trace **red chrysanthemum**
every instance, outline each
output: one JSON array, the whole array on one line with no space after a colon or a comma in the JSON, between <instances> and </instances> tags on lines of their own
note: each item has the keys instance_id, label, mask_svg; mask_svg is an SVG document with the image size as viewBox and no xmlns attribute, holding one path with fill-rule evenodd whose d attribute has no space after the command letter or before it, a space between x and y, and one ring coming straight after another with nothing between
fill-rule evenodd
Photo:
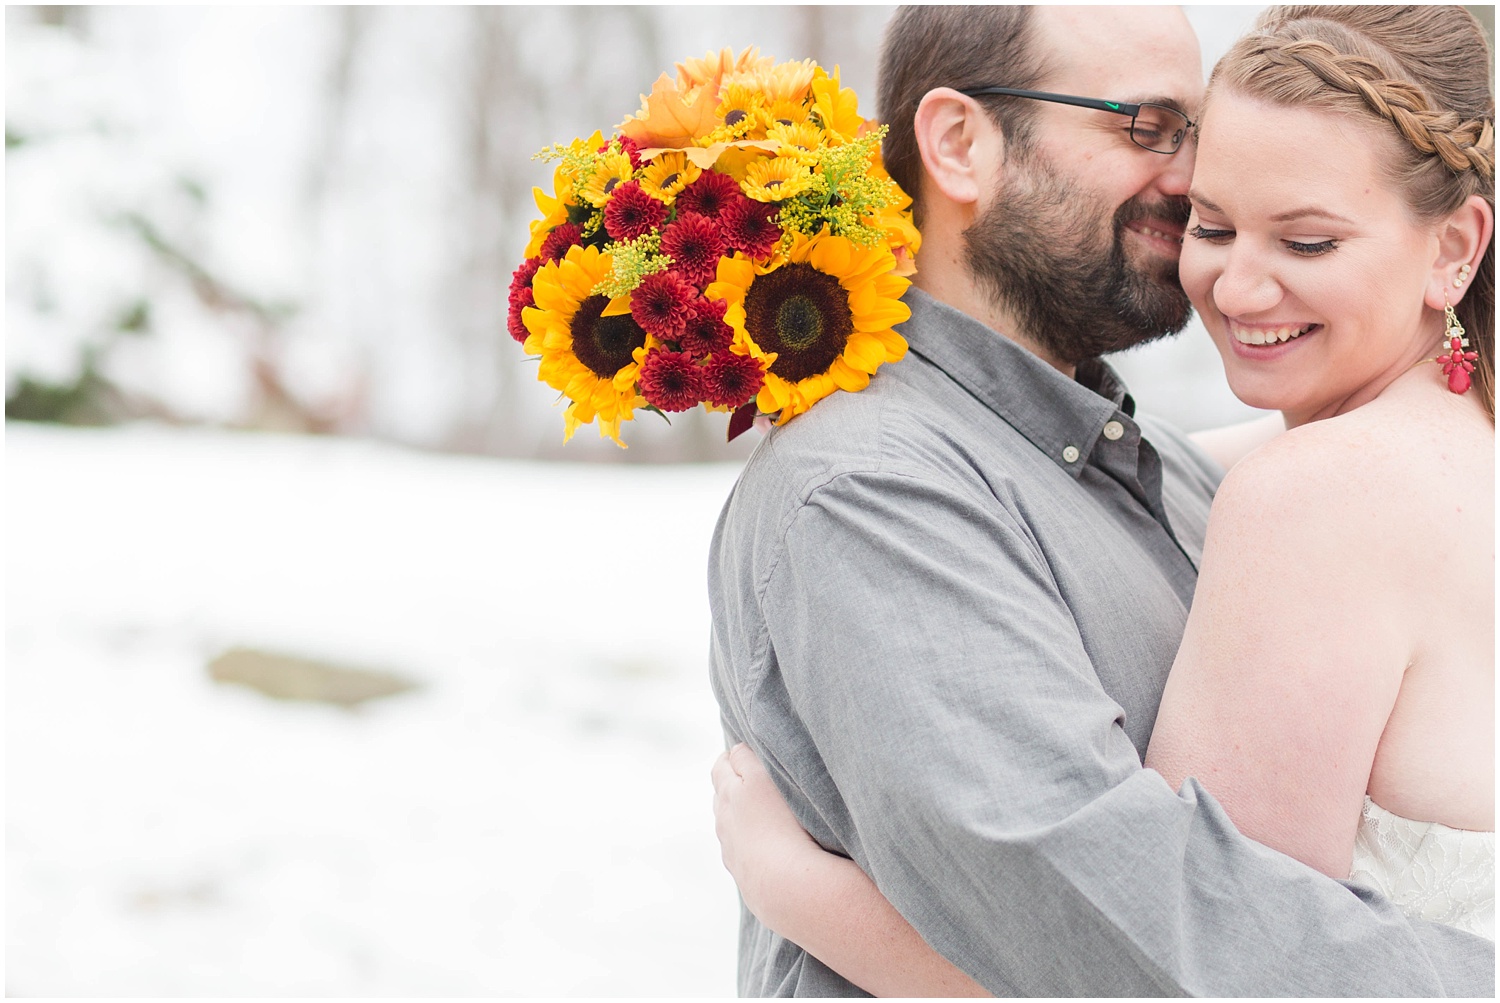
<instances>
[{"instance_id":1,"label":"red chrysanthemum","mask_svg":"<svg viewBox=\"0 0 1500 1003\"><path fill-rule=\"evenodd\" d=\"M702 397L712 405L736 409L748 403L758 394L764 383L764 373L758 361L751 356L722 352L717 354L702 369Z\"/></svg>"},{"instance_id":2,"label":"red chrysanthemum","mask_svg":"<svg viewBox=\"0 0 1500 1003\"><path fill-rule=\"evenodd\" d=\"M673 352L659 348L647 353L639 371L638 380L641 395L650 403L663 411L674 412L689 410L698 404L702 398L702 370L687 353Z\"/></svg>"},{"instance_id":3,"label":"red chrysanthemum","mask_svg":"<svg viewBox=\"0 0 1500 1003\"><path fill-rule=\"evenodd\" d=\"M510 292L514 293L520 288L530 288L533 279L543 263L542 258L530 258L523 261L521 265L514 271L510 285Z\"/></svg>"},{"instance_id":4,"label":"red chrysanthemum","mask_svg":"<svg viewBox=\"0 0 1500 1003\"><path fill-rule=\"evenodd\" d=\"M564 257L570 247L582 243L582 228L577 224L565 222L552 230L542 244L538 255L542 261L556 261Z\"/></svg>"},{"instance_id":5,"label":"red chrysanthemum","mask_svg":"<svg viewBox=\"0 0 1500 1003\"><path fill-rule=\"evenodd\" d=\"M702 288L714 279L719 259L726 249L724 240L717 225L707 218L694 212L686 211L680 214L678 219L663 231L661 250L673 259L676 269L689 281Z\"/></svg>"},{"instance_id":6,"label":"red chrysanthemum","mask_svg":"<svg viewBox=\"0 0 1500 1003\"><path fill-rule=\"evenodd\" d=\"M728 349L733 339L733 329L723 321L728 305L723 301L700 298L694 302L692 314L678 340L682 350L696 357L701 357L722 352Z\"/></svg>"},{"instance_id":7,"label":"red chrysanthemum","mask_svg":"<svg viewBox=\"0 0 1500 1003\"><path fill-rule=\"evenodd\" d=\"M647 195L637 182L631 181L615 187L604 210L604 222L607 233L615 240L631 240L657 230L665 220L668 210L663 203Z\"/></svg>"},{"instance_id":8,"label":"red chrysanthemum","mask_svg":"<svg viewBox=\"0 0 1500 1003\"><path fill-rule=\"evenodd\" d=\"M774 205L763 203L742 196L723 210L719 218L725 237L733 247L743 251L751 258L764 258L771 254L782 235L782 230L772 219L778 211Z\"/></svg>"},{"instance_id":9,"label":"red chrysanthemum","mask_svg":"<svg viewBox=\"0 0 1500 1003\"><path fill-rule=\"evenodd\" d=\"M543 263L538 257L524 260L513 274L509 291L509 308L506 328L513 338L519 342L524 342L529 333L522 321L522 310L535 304L532 281Z\"/></svg>"},{"instance_id":10,"label":"red chrysanthemum","mask_svg":"<svg viewBox=\"0 0 1500 1003\"><path fill-rule=\"evenodd\" d=\"M518 342L524 343L527 339L529 332L522 319L522 312L525 308L535 306L534 290L528 285L513 291L510 296L507 329L511 336Z\"/></svg>"},{"instance_id":11,"label":"red chrysanthemum","mask_svg":"<svg viewBox=\"0 0 1500 1003\"><path fill-rule=\"evenodd\" d=\"M631 138L624 136L618 136L614 139L619 142L623 151L628 156L633 170L639 170L641 166L640 153L641 146ZM610 143L606 142L604 145L600 146L596 152L604 153L609 149Z\"/></svg>"},{"instance_id":12,"label":"red chrysanthemum","mask_svg":"<svg viewBox=\"0 0 1500 1003\"><path fill-rule=\"evenodd\" d=\"M631 315L640 327L662 340L675 341L680 337L686 324L693 314L693 303L698 297L698 289L672 270L648 275L631 294Z\"/></svg>"},{"instance_id":13,"label":"red chrysanthemum","mask_svg":"<svg viewBox=\"0 0 1500 1003\"><path fill-rule=\"evenodd\" d=\"M692 212L716 220L724 209L742 197L739 185L732 177L717 171L704 170L698 179L678 194L676 203L680 212Z\"/></svg>"}]
</instances>

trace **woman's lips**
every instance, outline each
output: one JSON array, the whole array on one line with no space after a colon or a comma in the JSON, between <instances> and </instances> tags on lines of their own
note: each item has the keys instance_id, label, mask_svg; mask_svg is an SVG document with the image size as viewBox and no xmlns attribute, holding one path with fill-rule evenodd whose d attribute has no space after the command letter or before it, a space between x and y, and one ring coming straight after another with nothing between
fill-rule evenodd
<instances>
[{"instance_id":1,"label":"woman's lips","mask_svg":"<svg viewBox=\"0 0 1500 1003\"><path fill-rule=\"evenodd\" d=\"M1292 323L1276 325L1261 324L1255 325L1247 325L1226 318L1229 334L1239 343L1249 345L1272 345L1286 342L1311 332L1322 325L1308 323Z\"/></svg>"},{"instance_id":2,"label":"woman's lips","mask_svg":"<svg viewBox=\"0 0 1500 1003\"><path fill-rule=\"evenodd\" d=\"M1250 359L1269 360L1280 356L1293 349L1300 339L1321 332L1322 324L1292 322L1281 324L1245 324L1226 317L1226 326L1230 346L1237 355Z\"/></svg>"}]
</instances>

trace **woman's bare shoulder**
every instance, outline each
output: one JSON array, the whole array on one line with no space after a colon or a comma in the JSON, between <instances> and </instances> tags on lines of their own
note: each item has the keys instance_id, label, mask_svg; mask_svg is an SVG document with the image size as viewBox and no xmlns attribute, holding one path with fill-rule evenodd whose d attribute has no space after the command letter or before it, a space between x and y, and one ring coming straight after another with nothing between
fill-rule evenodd
<instances>
[{"instance_id":1,"label":"woman's bare shoulder","mask_svg":"<svg viewBox=\"0 0 1500 1003\"><path fill-rule=\"evenodd\" d=\"M1494 431L1485 418L1440 400L1431 406L1396 407L1377 401L1343 415L1298 426L1260 446L1234 467L1219 492L1229 502L1301 504L1297 517L1337 523L1365 511L1388 520L1410 512L1430 511L1432 499L1479 491L1494 494Z\"/></svg>"},{"instance_id":2,"label":"woman's bare shoulder","mask_svg":"<svg viewBox=\"0 0 1500 1003\"><path fill-rule=\"evenodd\" d=\"M1365 406L1347 414L1295 427L1251 453L1230 470L1216 496L1210 521L1209 538L1239 556L1253 553L1271 581L1291 577L1307 588L1338 588L1350 598L1403 600L1458 573L1446 539L1465 539L1476 546L1494 535L1494 431L1482 413L1473 422L1465 412L1445 411L1446 401L1429 410Z\"/></svg>"}]
</instances>

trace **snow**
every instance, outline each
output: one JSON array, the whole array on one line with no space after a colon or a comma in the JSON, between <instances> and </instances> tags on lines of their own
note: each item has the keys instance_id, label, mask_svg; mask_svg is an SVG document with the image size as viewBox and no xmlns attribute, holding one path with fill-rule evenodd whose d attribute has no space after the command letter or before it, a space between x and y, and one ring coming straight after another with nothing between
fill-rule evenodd
<instances>
[{"instance_id":1,"label":"snow","mask_svg":"<svg viewBox=\"0 0 1500 1003\"><path fill-rule=\"evenodd\" d=\"M582 467L426 455L375 443L135 426L94 432L11 424L7 425L7 810L7 991L20 995L732 995L737 901L713 840L708 769L722 742L707 678L706 550L715 517L737 473L736 466ZM234 645L393 671L422 688L353 710L283 701L209 679L206 662Z\"/></svg>"}]
</instances>

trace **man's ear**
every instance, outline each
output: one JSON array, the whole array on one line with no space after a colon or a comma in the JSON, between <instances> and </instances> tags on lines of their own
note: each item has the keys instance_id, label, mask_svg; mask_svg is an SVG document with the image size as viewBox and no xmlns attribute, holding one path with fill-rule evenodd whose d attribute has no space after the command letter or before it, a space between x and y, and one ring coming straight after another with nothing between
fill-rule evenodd
<instances>
[{"instance_id":1,"label":"man's ear","mask_svg":"<svg viewBox=\"0 0 1500 1003\"><path fill-rule=\"evenodd\" d=\"M1438 231L1438 252L1428 279L1424 300L1426 306L1442 311L1445 301L1457 305L1468 290L1494 233L1494 211L1481 195L1473 195L1441 224Z\"/></svg>"},{"instance_id":2,"label":"man's ear","mask_svg":"<svg viewBox=\"0 0 1500 1003\"><path fill-rule=\"evenodd\" d=\"M918 106L914 120L915 136L928 181L936 192L954 203L969 205L979 202L992 188L995 172L1004 159L1004 136L977 101L950 88L937 88L925 94Z\"/></svg>"}]
</instances>

